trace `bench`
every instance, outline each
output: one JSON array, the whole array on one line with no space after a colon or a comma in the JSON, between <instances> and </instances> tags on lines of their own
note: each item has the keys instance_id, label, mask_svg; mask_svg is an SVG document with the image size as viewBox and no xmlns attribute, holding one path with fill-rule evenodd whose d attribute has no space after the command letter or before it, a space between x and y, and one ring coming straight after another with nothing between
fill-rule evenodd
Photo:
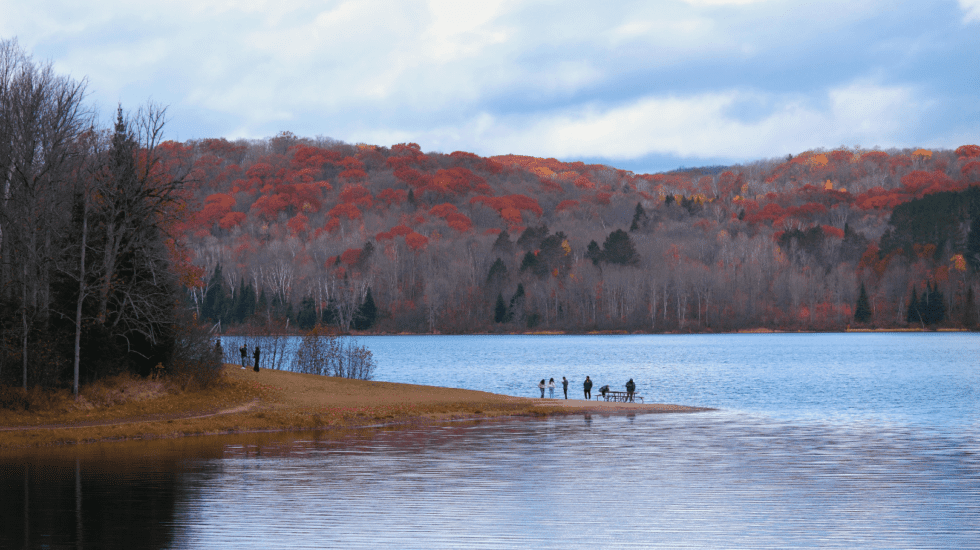
<instances>
[{"instance_id":1,"label":"bench","mask_svg":"<svg viewBox=\"0 0 980 550\"><path fill-rule=\"evenodd\" d=\"M595 399L598 400L603 397L605 401L620 402L628 402L628 395L626 391L607 391L604 397L601 391L594 394L596 395ZM634 403L637 399L642 403L644 403L643 397L635 392L633 393Z\"/></svg>"}]
</instances>

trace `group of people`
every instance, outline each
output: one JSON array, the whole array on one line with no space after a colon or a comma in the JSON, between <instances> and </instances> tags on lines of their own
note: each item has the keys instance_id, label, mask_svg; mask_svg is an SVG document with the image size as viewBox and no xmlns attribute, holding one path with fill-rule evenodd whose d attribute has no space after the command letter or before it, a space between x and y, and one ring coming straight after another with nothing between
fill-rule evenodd
<instances>
[{"instance_id":1,"label":"group of people","mask_svg":"<svg viewBox=\"0 0 980 550\"><path fill-rule=\"evenodd\" d=\"M246 345L243 343L239 350L240 352L242 369L246 369L248 361L248 353ZM261 354L259 346L255 346L254 351L252 355L254 359L254 364L253 369L255 372L259 372L259 368L260 358Z\"/></svg>"},{"instance_id":2,"label":"group of people","mask_svg":"<svg viewBox=\"0 0 980 550\"><path fill-rule=\"evenodd\" d=\"M547 383L542 378L538 385L541 392L541 398L545 398L545 390L548 389L550 393L550 398L554 399L554 394L556 387L555 379L551 377ZM625 385L627 396L626 400L630 402L634 402L634 396L636 385L631 377ZM591 391L593 383L588 375L583 384L584 396L586 400L591 399ZM565 399L568 399L568 380L562 376L562 385ZM608 384L599 389L603 397L610 390Z\"/></svg>"},{"instance_id":3,"label":"group of people","mask_svg":"<svg viewBox=\"0 0 980 550\"><path fill-rule=\"evenodd\" d=\"M541 397L544 398L545 394L545 388L549 389L550 393L550 398L554 399L554 393L556 388L556 384L554 378L551 378L546 385L544 378L541 380L538 386L541 391ZM569 398L568 397L568 385L569 383L565 377L562 377L562 385L565 399Z\"/></svg>"}]
</instances>

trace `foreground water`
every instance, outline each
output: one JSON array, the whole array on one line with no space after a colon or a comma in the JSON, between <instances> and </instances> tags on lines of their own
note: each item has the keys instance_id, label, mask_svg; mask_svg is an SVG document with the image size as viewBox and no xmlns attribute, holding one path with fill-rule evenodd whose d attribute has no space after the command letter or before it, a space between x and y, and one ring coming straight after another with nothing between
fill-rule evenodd
<instances>
[{"instance_id":1,"label":"foreground water","mask_svg":"<svg viewBox=\"0 0 980 550\"><path fill-rule=\"evenodd\" d=\"M635 378L652 400L721 407L718 412L678 415L592 416L461 424L426 430L374 430L345 434L275 434L84 447L3 457L0 461L0 488L3 499L0 547L267 548L655 547L852 548L980 548L980 341L972 334L772 335L668 337L430 337L365 340L380 362L377 378L533 395L530 384L544 376L593 377L599 381Z\"/></svg>"}]
</instances>

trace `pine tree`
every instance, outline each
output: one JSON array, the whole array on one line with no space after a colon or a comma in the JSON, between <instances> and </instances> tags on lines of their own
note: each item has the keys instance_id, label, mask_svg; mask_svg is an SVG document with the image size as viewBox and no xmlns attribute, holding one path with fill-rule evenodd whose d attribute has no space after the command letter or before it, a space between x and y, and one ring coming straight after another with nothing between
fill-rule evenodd
<instances>
[{"instance_id":1,"label":"pine tree","mask_svg":"<svg viewBox=\"0 0 980 550\"><path fill-rule=\"evenodd\" d=\"M497 258L490 268L488 274L486 282L488 286L493 287L500 285L506 281L507 275L507 267L501 258Z\"/></svg>"},{"instance_id":2,"label":"pine tree","mask_svg":"<svg viewBox=\"0 0 980 550\"><path fill-rule=\"evenodd\" d=\"M872 316L872 311L871 311L868 297L864 283L862 283L860 287L859 296L856 304L854 318L855 322L864 323L868 322Z\"/></svg>"},{"instance_id":3,"label":"pine tree","mask_svg":"<svg viewBox=\"0 0 980 550\"><path fill-rule=\"evenodd\" d=\"M598 266L603 257L601 249L596 241L592 240L589 244L586 252L585 257L591 260L594 265Z\"/></svg>"},{"instance_id":4,"label":"pine tree","mask_svg":"<svg viewBox=\"0 0 980 550\"><path fill-rule=\"evenodd\" d=\"M370 287L368 287L364 300L357 312L354 321L354 328L357 330L367 330L372 327L376 320L377 314L377 308L372 295Z\"/></svg>"},{"instance_id":5,"label":"pine tree","mask_svg":"<svg viewBox=\"0 0 980 550\"><path fill-rule=\"evenodd\" d=\"M303 298L296 321L300 329L305 330L310 330L316 325L317 317L315 309L315 302L312 297L307 296Z\"/></svg>"},{"instance_id":6,"label":"pine tree","mask_svg":"<svg viewBox=\"0 0 980 550\"><path fill-rule=\"evenodd\" d=\"M494 310L494 322L499 324L505 322L507 318L507 306L501 293L498 294Z\"/></svg>"},{"instance_id":7,"label":"pine tree","mask_svg":"<svg viewBox=\"0 0 980 550\"><path fill-rule=\"evenodd\" d=\"M967 287L967 289L962 320L964 327L971 330L975 329L977 324L977 314L974 294L972 285Z\"/></svg>"},{"instance_id":8,"label":"pine tree","mask_svg":"<svg viewBox=\"0 0 980 550\"><path fill-rule=\"evenodd\" d=\"M610 233L603 245L602 258L605 262L622 265L635 265L639 263L639 257L631 238L628 233L620 229Z\"/></svg>"},{"instance_id":9,"label":"pine tree","mask_svg":"<svg viewBox=\"0 0 980 550\"><path fill-rule=\"evenodd\" d=\"M906 319L906 323L921 323L922 320L919 308L919 301L915 287L913 285L912 293L907 312Z\"/></svg>"},{"instance_id":10,"label":"pine tree","mask_svg":"<svg viewBox=\"0 0 980 550\"><path fill-rule=\"evenodd\" d=\"M204 319L211 322L217 322L221 320L225 309L225 299L222 278L222 272L220 264L216 266L211 278L211 282L205 294L201 310L201 314Z\"/></svg>"},{"instance_id":11,"label":"pine tree","mask_svg":"<svg viewBox=\"0 0 980 550\"><path fill-rule=\"evenodd\" d=\"M525 290L522 283L519 283L514 295L511 298L507 312L506 319L507 322L514 321L521 321L523 316L524 306Z\"/></svg>"},{"instance_id":12,"label":"pine tree","mask_svg":"<svg viewBox=\"0 0 980 550\"><path fill-rule=\"evenodd\" d=\"M629 231L633 232L645 227L648 220L647 215L640 202L637 202L632 222Z\"/></svg>"}]
</instances>

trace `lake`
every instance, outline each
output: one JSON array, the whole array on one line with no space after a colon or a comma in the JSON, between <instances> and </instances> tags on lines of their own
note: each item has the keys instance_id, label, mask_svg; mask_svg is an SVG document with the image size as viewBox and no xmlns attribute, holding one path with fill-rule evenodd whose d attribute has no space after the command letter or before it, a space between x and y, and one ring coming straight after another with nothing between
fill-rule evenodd
<instances>
[{"instance_id":1,"label":"lake","mask_svg":"<svg viewBox=\"0 0 980 550\"><path fill-rule=\"evenodd\" d=\"M346 433L314 432L197 438L161 442L105 444L18 453L0 458L0 489L3 496L0 547L113 547L142 548L719 548L980 548L980 336L969 333L852 334L652 335L644 336L409 336L361 338L378 363L375 379L466 388L535 397L540 378L568 376L576 399L585 375L619 390L632 377L647 401L718 407L716 412L662 415L597 415L459 423L431 429L374 429Z\"/></svg>"}]
</instances>

